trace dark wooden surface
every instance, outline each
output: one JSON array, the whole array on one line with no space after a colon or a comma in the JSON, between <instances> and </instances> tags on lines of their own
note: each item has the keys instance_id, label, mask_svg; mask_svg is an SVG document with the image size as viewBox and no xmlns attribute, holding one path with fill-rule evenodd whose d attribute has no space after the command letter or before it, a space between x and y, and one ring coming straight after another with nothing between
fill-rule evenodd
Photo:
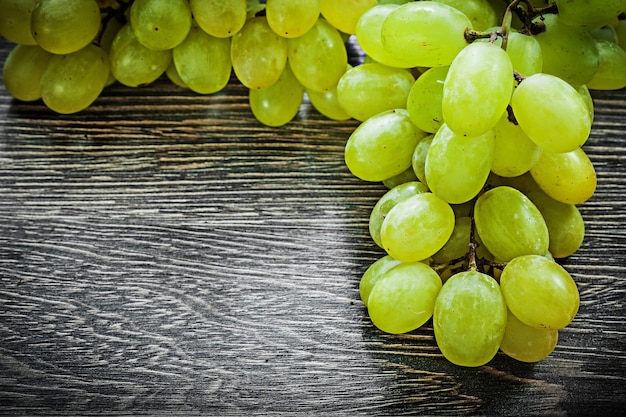
<instances>
[{"instance_id":1,"label":"dark wooden surface","mask_svg":"<svg viewBox=\"0 0 626 417\"><path fill-rule=\"evenodd\" d=\"M142 90L112 85L88 111L68 116L53 114L40 103L17 103L0 87L0 415L168 414L173 415L510 415L624 415L626 411L626 259L626 91L594 93L597 110L593 133L585 148L597 167L599 183L595 196L581 207L588 228L584 247L563 263L579 284L582 305L575 321L561 333L555 353L538 364L521 364L500 354L488 365L471 370L449 364L436 349L431 324L401 337L383 334L372 326L357 293L360 274L383 253L370 240L367 228L369 212L386 188L355 179L343 163L343 145L357 123L328 121L305 102L295 120L282 128L266 128L255 121L248 108L246 89L234 82L218 95L202 96L180 89L163 79ZM4 62L9 45L3 41L0 59Z\"/></svg>"}]
</instances>

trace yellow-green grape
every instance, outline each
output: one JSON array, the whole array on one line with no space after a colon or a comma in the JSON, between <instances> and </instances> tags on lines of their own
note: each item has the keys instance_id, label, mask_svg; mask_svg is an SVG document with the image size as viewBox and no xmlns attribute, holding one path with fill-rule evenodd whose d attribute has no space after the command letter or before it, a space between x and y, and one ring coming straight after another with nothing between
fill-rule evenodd
<instances>
[{"instance_id":1,"label":"yellow-green grape","mask_svg":"<svg viewBox=\"0 0 626 417\"><path fill-rule=\"evenodd\" d=\"M406 108L408 94L415 80L412 74L404 69L389 67L379 63L369 63L356 66L349 69L339 79L337 87L337 96L340 106L352 117L362 122L378 113L396 108Z\"/></svg>"},{"instance_id":2,"label":"yellow-green grape","mask_svg":"<svg viewBox=\"0 0 626 417\"><path fill-rule=\"evenodd\" d=\"M172 60L167 68L166 67L165 73L169 80L174 84L182 88L189 88L186 83L182 79L176 68L174 60Z\"/></svg>"},{"instance_id":3,"label":"yellow-green grape","mask_svg":"<svg viewBox=\"0 0 626 417\"><path fill-rule=\"evenodd\" d=\"M419 181L412 167L409 167L403 172L392 177L382 181L382 182L389 190L399 185L409 182L414 181Z\"/></svg>"},{"instance_id":4,"label":"yellow-green grape","mask_svg":"<svg viewBox=\"0 0 626 417\"><path fill-rule=\"evenodd\" d=\"M537 328L552 329L560 329L568 325L576 315L579 307L579 292L576 284L570 275L563 267L552 260L543 256L533 255L528 255L515 258L508 263L502 272L500 279L502 293L511 312L526 325Z\"/></svg>"},{"instance_id":5,"label":"yellow-green grape","mask_svg":"<svg viewBox=\"0 0 626 417\"><path fill-rule=\"evenodd\" d=\"M288 59L295 76L307 90L324 91L335 88L341 76L346 71L348 63L346 47L340 34L336 29L323 19L318 19L314 26L302 36L288 39Z\"/></svg>"},{"instance_id":6,"label":"yellow-green grape","mask_svg":"<svg viewBox=\"0 0 626 417\"><path fill-rule=\"evenodd\" d=\"M37 0L0 0L0 35L15 43L23 45L34 45L37 43L32 34L30 29L31 15L37 3Z\"/></svg>"},{"instance_id":7,"label":"yellow-green grape","mask_svg":"<svg viewBox=\"0 0 626 417\"><path fill-rule=\"evenodd\" d=\"M419 193L400 202L391 209L383 222L380 233L383 247L388 254L397 259L407 262L421 261L429 258L442 248L451 236L455 223L454 213L450 205L432 193Z\"/></svg>"},{"instance_id":8,"label":"yellow-green grape","mask_svg":"<svg viewBox=\"0 0 626 417\"><path fill-rule=\"evenodd\" d=\"M428 188L422 183L418 181L412 181L397 186L386 192L378 201L372 209L369 220L369 229L370 235L375 243L382 248L383 244L381 238L381 232L382 224L391 209L401 202L412 196L423 193L429 192Z\"/></svg>"},{"instance_id":9,"label":"yellow-green grape","mask_svg":"<svg viewBox=\"0 0 626 417\"><path fill-rule=\"evenodd\" d=\"M587 83L587 87L594 90L616 90L626 87L626 51L616 44L606 41L597 41L596 46L599 52L599 67L593 78Z\"/></svg>"},{"instance_id":10,"label":"yellow-green grape","mask_svg":"<svg viewBox=\"0 0 626 417\"><path fill-rule=\"evenodd\" d=\"M463 257L468 253L470 242L471 220L468 216L457 217L455 221L455 226L451 236L444 246L436 253L432 257L432 261L436 264L444 264Z\"/></svg>"},{"instance_id":11,"label":"yellow-green grape","mask_svg":"<svg viewBox=\"0 0 626 417\"><path fill-rule=\"evenodd\" d=\"M251 89L259 89L268 87L275 83L283 72L287 61L287 41L282 37L276 34L270 27L265 16L260 16L248 20L240 31L232 37L231 54L232 67L239 81L245 86Z\"/></svg>"},{"instance_id":12,"label":"yellow-green grape","mask_svg":"<svg viewBox=\"0 0 626 417\"><path fill-rule=\"evenodd\" d=\"M583 145L588 138L591 130L591 122L587 106L577 90L564 81L553 75L538 73L530 76L522 81L515 90L511 99L511 105L516 119L522 129L532 141L544 149L555 152L569 152Z\"/></svg>"},{"instance_id":13,"label":"yellow-green grape","mask_svg":"<svg viewBox=\"0 0 626 417\"><path fill-rule=\"evenodd\" d=\"M505 331L507 320L507 309L500 289L496 281L489 276L473 270L469 270L454 275L448 279L440 291L435 303L433 318L434 332L437 344L445 358L457 365L471 367L481 366L487 363L496 355Z\"/></svg>"},{"instance_id":14,"label":"yellow-green grape","mask_svg":"<svg viewBox=\"0 0 626 417\"><path fill-rule=\"evenodd\" d=\"M3 79L6 89L14 98L24 101L33 101L41 98L41 91L40 80L53 54L46 51L37 45L16 45L11 51L4 62L3 71Z\"/></svg>"},{"instance_id":15,"label":"yellow-green grape","mask_svg":"<svg viewBox=\"0 0 626 417\"><path fill-rule=\"evenodd\" d=\"M286 65L280 77L275 83L268 87L261 89L249 90L249 98L250 108L256 119L265 125L274 127L281 126L291 121L297 113L303 100L304 94L304 88L293 74L289 65Z\"/></svg>"},{"instance_id":16,"label":"yellow-green grape","mask_svg":"<svg viewBox=\"0 0 626 417\"><path fill-rule=\"evenodd\" d=\"M429 148L435 135L428 135L419 141L414 150L412 157L411 163L413 171L415 172L416 176L422 183L427 184L425 169L426 160L428 153Z\"/></svg>"},{"instance_id":17,"label":"yellow-green grape","mask_svg":"<svg viewBox=\"0 0 626 417\"><path fill-rule=\"evenodd\" d=\"M510 58L503 49L491 43L475 42L463 49L454 60L450 66L443 88L442 110L445 123L456 133L463 136L476 136L481 135L492 129L505 111L510 101L514 86L513 69Z\"/></svg>"},{"instance_id":18,"label":"yellow-green grape","mask_svg":"<svg viewBox=\"0 0 626 417\"><path fill-rule=\"evenodd\" d=\"M506 51L510 58L514 69L519 73L525 76L529 76L543 71L543 56L539 42L534 37L518 32L510 32L508 36L507 48Z\"/></svg>"},{"instance_id":19,"label":"yellow-green grape","mask_svg":"<svg viewBox=\"0 0 626 417\"><path fill-rule=\"evenodd\" d=\"M336 87L321 92L310 90L306 90L306 93L312 105L319 113L332 120L349 120L351 117L341 106L338 101Z\"/></svg>"},{"instance_id":20,"label":"yellow-green grape","mask_svg":"<svg viewBox=\"0 0 626 417\"><path fill-rule=\"evenodd\" d=\"M463 136L453 132L445 123L435 135L429 147L425 163L425 170L426 182L433 193L448 203L455 204L467 202L476 196L482 189L491 170L495 146L495 138L493 130L488 131L478 136L470 137Z\"/></svg>"},{"instance_id":21,"label":"yellow-green grape","mask_svg":"<svg viewBox=\"0 0 626 417\"><path fill-rule=\"evenodd\" d=\"M95 0L68 1L64 0L39 0L32 12L31 19L31 32L38 45L50 52L57 54L67 54L78 51L91 43L99 31L101 19L99 6Z\"/></svg>"},{"instance_id":22,"label":"yellow-green grape","mask_svg":"<svg viewBox=\"0 0 626 417\"><path fill-rule=\"evenodd\" d=\"M191 9L187 0L135 0L130 9L130 24L139 42L148 48L155 50L163 50L172 49L183 41L186 37L192 25L192 18Z\"/></svg>"},{"instance_id":23,"label":"yellow-green grape","mask_svg":"<svg viewBox=\"0 0 626 417\"><path fill-rule=\"evenodd\" d=\"M237 33L243 26L247 19L247 4L246 0L189 0L189 2L193 17L198 26L207 33L215 37L224 38L230 37Z\"/></svg>"},{"instance_id":24,"label":"yellow-green grape","mask_svg":"<svg viewBox=\"0 0 626 417\"><path fill-rule=\"evenodd\" d=\"M450 6L430 1L408 2L397 8L389 14L383 23L381 30L382 43L389 53L396 59L400 59L415 67L433 67L450 65L459 52L467 45L464 35L467 28L471 28L471 23L468 17L458 10Z\"/></svg>"},{"instance_id":25,"label":"yellow-green grape","mask_svg":"<svg viewBox=\"0 0 626 417\"><path fill-rule=\"evenodd\" d=\"M547 329L532 327L525 324L518 319L509 311L507 315L507 323L503 338L500 345L500 350L508 356L522 362L532 363L541 361L552 353L556 346L558 339L558 330L554 329Z\"/></svg>"},{"instance_id":26,"label":"yellow-green grape","mask_svg":"<svg viewBox=\"0 0 626 417\"><path fill-rule=\"evenodd\" d=\"M353 131L346 144L344 154L346 165L353 175L365 181L382 181L401 173L411 166L412 155L416 145L425 135L410 120L405 109L397 109L383 112L370 118L362 123Z\"/></svg>"},{"instance_id":27,"label":"yellow-green grape","mask_svg":"<svg viewBox=\"0 0 626 417\"><path fill-rule=\"evenodd\" d=\"M515 177L523 174L529 171L532 166L537 162L541 154L542 150L539 146L534 143L518 125L510 121L507 113L505 112L494 128L495 138L495 147L491 171L496 174L505 177Z\"/></svg>"},{"instance_id":28,"label":"yellow-green grape","mask_svg":"<svg viewBox=\"0 0 626 417\"><path fill-rule=\"evenodd\" d=\"M432 0L436 2L446 4L455 8L462 12L470 19L473 29L479 31L484 31L498 24L500 20L499 20L493 7L489 4L487 0Z\"/></svg>"},{"instance_id":29,"label":"yellow-green grape","mask_svg":"<svg viewBox=\"0 0 626 417\"><path fill-rule=\"evenodd\" d=\"M592 124L594 120L594 102L588 87L586 85L582 85L576 89L577 91L584 101L587 108L589 114L589 118Z\"/></svg>"},{"instance_id":30,"label":"yellow-green grape","mask_svg":"<svg viewBox=\"0 0 626 417\"><path fill-rule=\"evenodd\" d=\"M594 29L589 31L590 33L596 41L601 40L607 41L616 44L620 43L616 29L613 25L608 24L596 29Z\"/></svg>"},{"instance_id":31,"label":"yellow-green grape","mask_svg":"<svg viewBox=\"0 0 626 417\"><path fill-rule=\"evenodd\" d=\"M321 0L268 0L266 3L266 14L269 25L278 35L288 38L293 38L301 36L309 30L315 23L319 17L321 10Z\"/></svg>"},{"instance_id":32,"label":"yellow-green grape","mask_svg":"<svg viewBox=\"0 0 626 417\"><path fill-rule=\"evenodd\" d=\"M373 286L369 295L367 307L370 318L376 327L385 332L395 334L407 333L420 327L432 317L435 301L442 286L441 280L435 271L424 263L417 262L413 263L402 263L384 272Z\"/></svg>"},{"instance_id":33,"label":"yellow-green grape","mask_svg":"<svg viewBox=\"0 0 626 417\"><path fill-rule=\"evenodd\" d=\"M356 26L359 19L367 10L374 7L378 4L377 0L321 0L321 14L329 23L342 32L348 34L356 34Z\"/></svg>"},{"instance_id":34,"label":"yellow-green grape","mask_svg":"<svg viewBox=\"0 0 626 417\"><path fill-rule=\"evenodd\" d=\"M388 255L385 255L369 266L360 279L359 288L360 297L366 307L367 306L370 292L375 284L384 273L390 269L402 263L401 261L395 259Z\"/></svg>"},{"instance_id":35,"label":"yellow-green grape","mask_svg":"<svg viewBox=\"0 0 626 417\"><path fill-rule=\"evenodd\" d=\"M476 229L483 243L490 253L494 255L498 261L507 262L517 257L530 254L543 255L547 253L549 248L549 232L542 214L529 198L517 189L507 186L498 186L482 194L476 201L474 214Z\"/></svg>"},{"instance_id":36,"label":"yellow-green grape","mask_svg":"<svg viewBox=\"0 0 626 417\"><path fill-rule=\"evenodd\" d=\"M56 112L65 114L74 113L85 109L95 101L102 91L108 79L110 66L108 57L105 51L99 47L91 44L78 51L64 55L56 55L51 58L41 78L41 95L44 102L48 107Z\"/></svg>"},{"instance_id":37,"label":"yellow-green grape","mask_svg":"<svg viewBox=\"0 0 626 417\"><path fill-rule=\"evenodd\" d=\"M157 51L150 49L138 42L134 33L129 24L126 24L118 33L111 46L110 53L111 72L117 81L127 86L134 87L144 86L150 84L162 75L169 65L172 59L172 50Z\"/></svg>"},{"instance_id":38,"label":"yellow-green grape","mask_svg":"<svg viewBox=\"0 0 626 417\"><path fill-rule=\"evenodd\" d=\"M588 0L584 1L576 0L554 0L558 8L559 17L562 22L575 27L587 30L597 28L610 23L617 18L618 15L626 10L626 0Z\"/></svg>"},{"instance_id":39,"label":"yellow-green grape","mask_svg":"<svg viewBox=\"0 0 626 417\"><path fill-rule=\"evenodd\" d=\"M426 132L433 133L437 131L443 123L442 103L443 97L443 87L449 68L448 66L431 68L427 70L419 76L411 88L408 95L406 107L413 122L421 129Z\"/></svg>"}]
</instances>

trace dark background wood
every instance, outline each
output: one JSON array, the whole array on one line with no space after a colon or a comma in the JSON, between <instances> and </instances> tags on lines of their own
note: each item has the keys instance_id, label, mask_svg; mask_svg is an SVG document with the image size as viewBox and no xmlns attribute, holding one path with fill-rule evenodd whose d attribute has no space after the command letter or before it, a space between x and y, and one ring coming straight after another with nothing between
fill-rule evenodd
<instances>
[{"instance_id":1,"label":"dark background wood","mask_svg":"<svg viewBox=\"0 0 626 417\"><path fill-rule=\"evenodd\" d=\"M265 128L251 116L245 89L234 81L221 93L205 97L183 90L162 79L142 90L111 85L89 110L70 116L56 115L41 104L16 102L0 87L0 415L102 414L251 415L613 415L625 414L626 336L624 323L626 280L626 91L594 93L597 120L585 148L597 168L599 183L595 196L581 207L588 228L584 247L563 263L578 282L582 303L576 320L560 333L559 345L551 356L537 364L521 364L500 354L486 366L465 369L448 363L437 350L430 322L418 331L399 336L385 335L372 326L357 293L360 274L383 253L368 238L368 213L386 188L353 178L343 163L343 146L357 121L328 121L305 102L295 120L283 128ZM3 40L2 62L10 46Z\"/></svg>"}]
</instances>

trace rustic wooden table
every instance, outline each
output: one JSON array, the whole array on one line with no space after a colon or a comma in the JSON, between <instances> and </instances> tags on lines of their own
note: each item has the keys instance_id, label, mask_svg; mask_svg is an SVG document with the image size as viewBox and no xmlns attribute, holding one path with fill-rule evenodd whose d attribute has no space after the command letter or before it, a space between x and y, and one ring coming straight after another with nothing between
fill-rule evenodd
<instances>
[{"instance_id":1,"label":"rustic wooden table","mask_svg":"<svg viewBox=\"0 0 626 417\"><path fill-rule=\"evenodd\" d=\"M582 305L575 321L561 333L555 353L538 364L520 364L500 354L487 366L462 369L443 360L434 341L431 325L401 337L383 334L372 326L358 295L358 280L368 265L383 254L369 239L367 224L370 210L386 189L380 184L365 183L350 175L343 162L343 145L357 123L328 121L305 102L295 120L282 128L266 128L254 120L247 105L247 91L234 81L221 93L204 97L178 88L166 80L139 90L112 85L88 111L68 116L53 114L40 103L17 103L0 87L0 415L19 415L283 415L623 415L626 411L626 247L626 91L593 93L597 108L594 130L585 148L597 167L599 183L595 196L581 207L588 228L584 247L563 263L579 284ZM3 40L0 57L3 62L10 45Z\"/></svg>"}]
</instances>

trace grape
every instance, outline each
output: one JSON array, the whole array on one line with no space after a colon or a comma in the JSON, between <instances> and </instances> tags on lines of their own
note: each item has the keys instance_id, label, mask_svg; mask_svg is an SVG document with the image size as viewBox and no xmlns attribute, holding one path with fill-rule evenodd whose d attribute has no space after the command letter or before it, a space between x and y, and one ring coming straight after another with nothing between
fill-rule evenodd
<instances>
[{"instance_id":1,"label":"grape","mask_svg":"<svg viewBox=\"0 0 626 417\"><path fill-rule=\"evenodd\" d=\"M351 117L340 105L338 101L336 88L332 88L325 91L319 92L311 90L306 90L306 93L312 105L319 113L332 120L349 120Z\"/></svg>"},{"instance_id":2,"label":"grape","mask_svg":"<svg viewBox=\"0 0 626 417\"><path fill-rule=\"evenodd\" d=\"M239 81L245 86L251 89L259 89L268 87L275 83L282 74L287 61L287 41L272 30L264 16L260 16L248 20L240 31L232 37L231 54L232 67Z\"/></svg>"},{"instance_id":3,"label":"grape","mask_svg":"<svg viewBox=\"0 0 626 417\"><path fill-rule=\"evenodd\" d=\"M599 28L588 31L593 37L595 41L602 40L607 41L615 44L619 44L619 40L616 28L611 25L606 25Z\"/></svg>"},{"instance_id":4,"label":"grape","mask_svg":"<svg viewBox=\"0 0 626 417\"><path fill-rule=\"evenodd\" d=\"M450 66L443 88L442 109L444 120L450 129L459 135L466 136L476 136L484 134L493 128L507 108L514 86L513 69L510 58L503 49L491 43L475 42L463 49L454 60Z\"/></svg>"},{"instance_id":5,"label":"grape","mask_svg":"<svg viewBox=\"0 0 626 417\"><path fill-rule=\"evenodd\" d=\"M443 123L442 105L443 95L443 87L449 68L448 66L431 68L427 70L419 76L411 88L408 94L406 108L413 123L425 132L433 133L437 131Z\"/></svg>"},{"instance_id":6,"label":"grape","mask_svg":"<svg viewBox=\"0 0 626 417\"><path fill-rule=\"evenodd\" d=\"M471 28L471 22L462 12L450 6L430 1L419 1L406 3L392 11L384 21L381 30L382 43L392 57L406 62L412 66L419 67L433 67L450 65L456 56L467 44L464 35L466 28Z\"/></svg>"},{"instance_id":7,"label":"grape","mask_svg":"<svg viewBox=\"0 0 626 417\"><path fill-rule=\"evenodd\" d=\"M432 261L437 264L442 264L447 263L465 256L468 253L470 241L470 237L471 221L470 217L465 216L456 218L453 232L446 244L436 253L432 257Z\"/></svg>"},{"instance_id":8,"label":"grape","mask_svg":"<svg viewBox=\"0 0 626 417\"><path fill-rule=\"evenodd\" d=\"M465 137L453 132L445 123L435 135L429 147L425 163L425 171L426 181L431 191L446 202L454 204L463 203L472 199L480 192L483 187L491 169L495 145L495 138L492 130L475 137Z\"/></svg>"},{"instance_id":9,"label":"grape","mask_svg":"<svg viewBox=\"0 0 626 417\"><path fill-rule=\"evenodd\" d=\"M581 85L581 86L577 88L577 91L582 98L588 110L589 118L591 122L592 123L593 123L594 117L594 104L589 89L586 85Z\"/></svg>"},{"instance_id":10,"label":"grape","mask_svg":"<svg viewBox=\"0 0 626 417\"><path fill-rule=\"evenodd\" d=\"M510 310L520 321L529 326L537 328L554 329L560 329L568 325L574 319L579 307L579 293L575 282L566 270L554 261L543 256L533 255L528 255L515 258L508 263L502 272L500 283L503 295Z\"/></svg>"},{"instance_id":11,"label":"grape","mask_svg":"<svg viewBox=\"0 0 626 417\"><path fill-rule=\"evenodd\" d=\"M292 120L298 112L304 96L304 88L293 74L289 65L286 65L279 79L271 86L261 89L254 89L249 91L249 101L251 110L258 121L268 126L281 126Z\"/></svg>"},{"instance_id":12,"label":"grape","mask_svg":"<svg viewBox=\"0 0 626 417\"><path fill-rule=\"evenodd\" d=\"M626 50L626 19L619 19L616 25L616 31L618 38L618 43L621 48L625 50Z\"/></svg>"},{"instance_id":13,"label":"grape","mask_svg":"<svg viewBox=\"0 0 626 417\"><path fill-rule=\"evenodd\" d=\"M366 307L367 306L370 292L375 284L385 272L397 265L401 264L401 262L388 255L385 255L370 265L362 276L359 285L359 291L361 299Z\"/></svg>"},{"instance_id":14,"label":"grape","mask_svg":"<svg viewBox=\"0 0 626 417\"><path fill-rule=\"evenodd\" d=\"M41 77L41 95L44 102L48 107L56 112L66 114L73 113L83 110L93 103L102 91L109 77L109 60L106 52L97 46L91 44L78 51L64 55L56 55L51 58Z\"/></svg>"},{"instance_id":15,"label":"grape","mask_svg":"<svg viewBox=\"0 0 626 417\"><path fill-rule=\"evenodd\" d=\"M13 42L23 45L36 45L36 40L34 39L30 29L30 25L32 12L37 3L37 0L0 0L0 35Z\"/></svg>"},{"instance_id":16,"label":"grape","mask_svg":"<svg viewBox=\"0 0 626 417\"><path fill-rule=\"evenodd\" d=\"M342 32L348 34L356 34L356 26L359 19L367 10L374 7L378 4L377 0L321 0L321 14L329 23Z\"/></svg>"},{"instance_id":17,"label":"grape","mask_svg":"<svg viewBox=\"0 0 626 417\"><path fill-rule=\"evenodd\" d=\"M587 84L588 88L596 90L616 90L626 87L626 51L616 44L606 41L599 41L595 43L599 53L599 67L593 78Z\"/></svg>"},{"instance_id":18,"label":"grape","mask_svg":"<svg viewBox=\"0 0 626 417\"><path fill-rule=\"evenodd\" d=\"M510 58L514 69L519 73L526 76L542 72L543 68L543 56L540 44L534 37L517 32L510 32L508 36L507 48L506 51Z\"/></svg>"},{"instance_id":19,"label":"grape","mask_svg":"<svg viewBox=\"0 0 626 417\"><path fill-rule=\"evenodd\" d=\"M518 125L510 121L506 112L498 122L494 128L495 138L495 147L491 169L493 173L506 177L513 177L521 175L529 171L532 166L537 162L543 150L533 142Z\"/></svg>"},{"instance_id":20,"label":"grape","mask_svg":"<svg viewBox=\"0 0 626 417\"><path fill-rule=\"evenodd\" d=\"M402 263L384 272L376 282L370 292L367 305L370 318L376 327L385 332L395 334L405 333L419 328L432 317L435 301L443 285L437 273L424 263L417 262L413 263Z\"/></svg>"},{"instance_id":21,"label":"grape","mask_svg":"<svg viewBox=\"0 0 626 417\"><path fill-rule=\"evenodd\" d=\"M514 91L511 101L511 105L516 119L522 129L532 141L544 149L556 152L569 152L583 145L589 136L591 129L591 122L587 106L577 90L564 81L553 75L539 73L530 76L522 81Z\"/></svg>"},{"instance_id":22,"label":"grape","mask_svg":"<svg viewBox=\"0 0 626 417\"><path fill-rule=\"evenodd\" d=\"M554 329L541 329L529 326L522 322L509 311L507 315L507 323L503 338L500 345L500 349L508 356L520 361L531 363L540 361L552 353L556 346L558 339L558 330Z\"/></svg>"},{"instance_id":23,"label":"grape","mask_svg":"<svg viewBox=\"0 0 626 417\"><path fill-rule=\"evenodd\" d=\"M482 241L486 247L499 261L507 262L516 257L529 254L545 255L549 248L549 234L547 226L540 212L530 199L517 189L506 186L498 186L484 193L477 199L474 212L476 229Z\"/></svg>"},{"instance_id":24,"label":"grape","mask_svg":"<svg viewBox=\"0 0 626 417\"><path fill-rule=\"evenodd\" d=\"M165 73L169 80L174 84L180 87L185 89L189 88L186 83L182 79L176 68L176 66L174 60L172 60L168 66L165 71Z\"/></svg>"},{"instance_id":25,"label":"grape","mask_svg":"<svg viewBox=\"0 0 626 417\"><path fill-rule=\"evenodd\" d=\"M399 185L409 182L415 181L419 181L414 172L411 166L401 173L389 178L382 181L385 186L389 189L391 189Z\"/></svg>"},{"instance_id":26,"label":"grape","mask_svg":"<svg viewBox=\"0 0 626 417\"><path fill-rule=\"evenodd\" d=\"M393 257L405 262L412 262L425 260L441 249L451 236L455 223L454 213L450 205L431 193L421 193L410 197L398 203L389 211L381 227L381 241L386 252Z\"/></svg>"},{"instance_id":27,"label":"grape","mask_svg":"<svg viewBox=\"0 0 626 417\"><path fill-rule=\"evenodd\" d=\"M378 113L396 108L405 108L408 94L415 80L411 73L403 69L389 67L378 63L369 63L356 66L347 70L340 78L337 87L337 96L340 106L352 117L362 122Z\"/></svg>"},{"instance_id":28,"label":"grape","mask_svg":"<svg viewBox=\"0 0 626 417\"><path fill-rule=\"evenodd\" d=\"M78 51L88 45L96 36L99 30L101 20L99 6L95 0L68 1L64 0L39 0L32 12L31 19L31 28L32 36L43 49L56 54L67 54Z\"/></svg>"},{"instance_id":29,"label":"grape","mask_svg":"<svg viewBox=\"0 0 626 417\"><path fill-rule=\"evenodd\" d=\"M148 48L155 50L163 50L172 49L183 41L186 37L192 25L192 20L191 9L187 0L135 0L130 9L130 24L138 41Z\"/></svg>"},{"instance_id":30,"label":"grape","mask_svg":"<svg viewBox=\"0 0 626 417\"><path fill-rule=\"evenodd\" d=\"M194 19L198 26L207 33L215 37L224 38L231 37L241 29L246 22L247 14L247 4L246 0L189 0L190 8Z\"/></svg>"},{"instance_id":31,"label":"grape","mask_svg":"<svg viewBox=\"0 0 626 417\"><path fill-rule=\"evenodd\" d=\"M37 45L16 45L11 51L4 62L3 71L3 77L6 89L12 96L19 100L26 101L33 101L41 98L41 91L40 80L53 54L46 51Z\"/></svg>"},{"instance_id":32,"label":"grape","mask_svg":"<svg viewBox=\"0 0 626 417\"><path fill-rule=\"evenodd\" d=\"M308 31L316 22L321 12L321 0L267 0L266 13L268 23L274 32L286 38L294 38L302 35Z\"/></svg>"},{"instance_id":33,"label":"grape","mask_svg":"<svg viewBox=\"0 0 626 417\"><path fill-rule=\"evenodd\" d=\"M626 0L621 0L554 0L558 8L559 16L560 20L569 25L587 30L597 28L610 23L617 18L619 14L626 10Z\"/></svg>"},{"instance_id":34,"label":"grape","mask_svg":"<svg viewBox=\"0 0 626 417\"><path fill-rule=\"evenodd\" d=\"M464 13L469 18L474 30L480 31L484 31L498 24L499 20L493 7L489 4L487 0L432 0L436 2L446 4L455 8Z\"/></svg>"},{"instance_id":35,"label":"grape","mask_svg":"<svg viewBox=\"0 0 626 417\"><path fill-rule=\"evenodd\" d=\"M445 358L451 362L461 366L474 367L486 364L496 355L505 331L507 319L507 309L500 288L494 279L480 272L471 270L458 273L449 278L438 294L435 304L433 317L434 331L437 344Z\"/></svg>"},{"instance_id":36,"label":"grape","mask_svg":"<svg viewBox=\"0 0 626 417\"><path fill-rule=\"evenodd\" d=\"M419 141L415 148L413 153L411 162L412 168L418 180L427 185L425 169L426 160L430 146L435 135L428 135Z\"/></svg>"}]
</instances>

